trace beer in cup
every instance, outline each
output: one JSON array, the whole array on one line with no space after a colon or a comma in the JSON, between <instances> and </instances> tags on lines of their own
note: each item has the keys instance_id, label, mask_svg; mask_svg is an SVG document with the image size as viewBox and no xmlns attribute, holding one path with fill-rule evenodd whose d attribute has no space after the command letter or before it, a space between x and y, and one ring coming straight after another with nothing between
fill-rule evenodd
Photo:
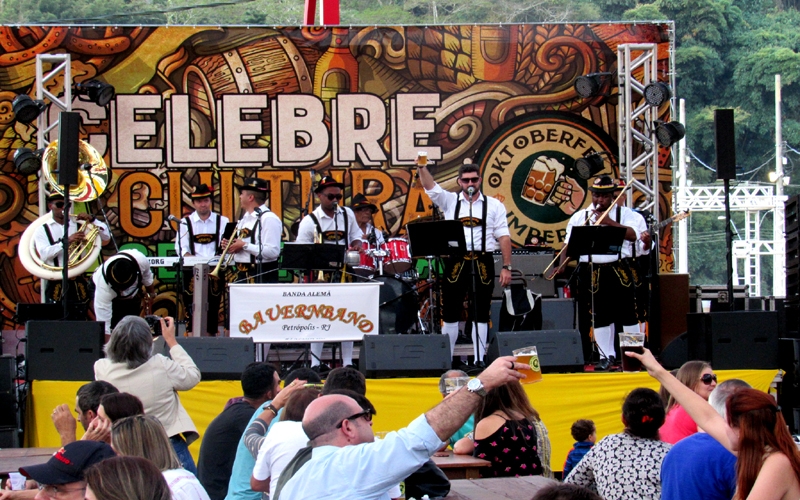
<instances>
[{"instance_id":1,"label":"beer in cup","mask_svg":"<svg viewBox=\"0 0 800 500\"><path fill-rule=\"evenodd\" d=\"M620 340L620 346L622 354L622 368L623 372L640 372L642 367L640 360L626 355L626 352L635 352L639 354L644 354L644 342L645 334L642 332L622 332L619 334Z\"/></svg>"},{"instance_id":2,"label":"beer in cup","mask_svg":"<svg viewBox=\"0 0 800 500\"><path fill-rule=\"evenodd\" d=\"M525 378L520 380L521 383L528 384L538 382L542 380L542 375L536 346L530 346L514 350L513 355L517 357L517 363L521 363L526 365L529 367L517 370L525 376Z\"/></svg>"},{"instance_id":3,"label":"beer in cup","mask_svg":"<svg viewBox=\"0 0 800 500\"><path fill-rule=\"evenodd\" d=\"M417 161L417 165L421 166L425 166L428 162L427 153L426 151L420 151L418 152Z\"/></svg>"}]
</instances>

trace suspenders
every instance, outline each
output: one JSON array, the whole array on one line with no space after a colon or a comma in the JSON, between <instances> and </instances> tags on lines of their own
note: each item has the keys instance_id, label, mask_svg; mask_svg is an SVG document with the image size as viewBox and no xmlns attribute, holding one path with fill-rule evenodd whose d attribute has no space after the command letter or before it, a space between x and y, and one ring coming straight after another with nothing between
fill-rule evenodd
<instances>
[{"instance_id":1,"label":"suspenders","mask_svg":"<svg viewBox=\"0 0 800 500\"><path fill-rule=\"evenodd\" d=\"M482 230L481 247L481 251L484 252L486 251L486 222L488 210L488 200L484 194L482 210L482 217L481 224ZM454 219L459 221L461 198L460 193L457 197L457 200L454 211ZM475 250L473 247L473 253ZM474 245L474 242L471 243Z\"/></svg>"},{"instance_id":2,"label":"suspenders","mask_svg":"<svg viewBox=\"0 0 800 500\"><path fill-rule=\"evenodd\" d=\"M193 226L189 216L183 218L186 222L189 240L190 252L192 255L196 255L195 248L195 240ZM216 216L216 226L214 235L215 239L215 255L220 253L220 241L219 234L220 236L221 218L222 218L219 214L215 214Z\"/></svg>"},{"instance_id":3,"label":"suspenders","mask_svg":"<svg viewBox=\"0 0 800 500\"><path fill-rule=\"evenodd\" d=\"M344 219L344 235L345 245L349 245L349 226L348 228L349 217L347 212L345 208L342 208L342 212ZM312 211L309 215L315 224L319 233L324 235L319 221L315 214ZM337 213L333 216L336 217Z\"/></svg>"}]
</instances>

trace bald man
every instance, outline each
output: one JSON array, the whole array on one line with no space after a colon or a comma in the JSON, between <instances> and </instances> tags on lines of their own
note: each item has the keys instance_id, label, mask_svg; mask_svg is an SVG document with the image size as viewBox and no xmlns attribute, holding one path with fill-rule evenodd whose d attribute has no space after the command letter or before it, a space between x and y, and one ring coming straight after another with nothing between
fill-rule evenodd
<instances>
[{"instance_id":1,"label":"bald man","mask_svg":"<svg viewBox=\"0 0 800 500\"><path fill-rule=\"evenodd\" d=\"M309 405L305 411L302 427L309 439L310 447L300 451L286 467L273 497L275 500L332 499L351 498L389 500L388 490L415 471L443 446L445 441L465 423L488 391L505 384L516 383L523 377L516 369L526 368L525 364L515 363L515 357L500 357L474 379L403 429L388 434L383 440L375 441L372 429L372 412L363 409L355 400L343 395L329 395L320 397Z\"/></svg>"}]
</instances>

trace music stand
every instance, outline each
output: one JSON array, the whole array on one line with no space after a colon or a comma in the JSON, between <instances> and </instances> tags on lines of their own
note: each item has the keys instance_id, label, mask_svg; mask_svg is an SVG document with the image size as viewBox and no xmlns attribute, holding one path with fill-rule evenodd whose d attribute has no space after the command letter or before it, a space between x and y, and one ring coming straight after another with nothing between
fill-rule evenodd
<instances>
[{"instance_id":1,"label":"music stand","mask_svg":"<svg viewBox=\"0 0 800 500\"><path fill-rule=\"evenodd\" d=\"M281 260L280 268L283 269L309 271L314 270L340 270L343 265L347 247L343 245L319 244L289 243L284 243Z\"/></svg>"},{"instance_id":2,"label":"music stand","mask_svg":"<svg viewBox=\"0 0 800 500\"><path fill-rule=\"evenodd\" d=\"M466 244L463 224L457 220L439 220L441 221L421 222L407 225L407 230L412 257L418 258L450 256L462 255L466 253Z\"/></svg>"}]
</instances>

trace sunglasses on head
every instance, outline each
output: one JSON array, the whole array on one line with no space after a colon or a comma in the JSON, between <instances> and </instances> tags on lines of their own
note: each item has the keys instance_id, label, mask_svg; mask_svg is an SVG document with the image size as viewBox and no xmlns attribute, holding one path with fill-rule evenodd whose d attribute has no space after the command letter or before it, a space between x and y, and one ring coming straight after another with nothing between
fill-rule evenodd
<instances>
[{"instance_id":1,"label":"sunglasses on head","mask_svg":"<svg viewBox=\"0 0 800 500\"><path fill-rule=\"evenodd\" d=\"M704 384L709 385L713 382L717 382L717 376L714 374L704 374L701 376L701 380Z\"/></svg>"},{"instance_id":2,"label":"sunglasses on head","mask_svg":"<svg viewBox=\"0 0 800 500\"><path fill-rule=\"evenodd\" d=\"M466 178L462 177L460 180L465 183L477 183L480 181L480 177L472 177Z\"/></svg>"},{"instance_id":3,"label":"sunglasses on head","mask_svg":"<svg viewBox=\"0 0 800 500\"><path fill-rule=\"evenodd\" d=\"M340 200L344 197L343 196L342 194L327 194L325 196L331 201L336 200Z\"/></svg>"},{"instance_id":4,"label":"sunglasses on head","mask_svg":"<svg viewBox=\"0 0 800 500\"><path fill-rule=\"evenodd\" d=\"M65 204L65 202L63 201L56 201L55 203L54 201L54 206L59 209L64 208Z\"/></svg>"},{"instance_id":5,"label":"sunglasses on head","mask_svg":"<svg viewBox=\"0 0 800 500\"><path fill-rule=\"evenodd\" d=\"M336 427L337 429L341 428L345 420L356 420L363 417L367 422L372 421L372 413L369 409L364 411L360 412L350 416L342 420Z\"/></svg>"}]
</instances>

